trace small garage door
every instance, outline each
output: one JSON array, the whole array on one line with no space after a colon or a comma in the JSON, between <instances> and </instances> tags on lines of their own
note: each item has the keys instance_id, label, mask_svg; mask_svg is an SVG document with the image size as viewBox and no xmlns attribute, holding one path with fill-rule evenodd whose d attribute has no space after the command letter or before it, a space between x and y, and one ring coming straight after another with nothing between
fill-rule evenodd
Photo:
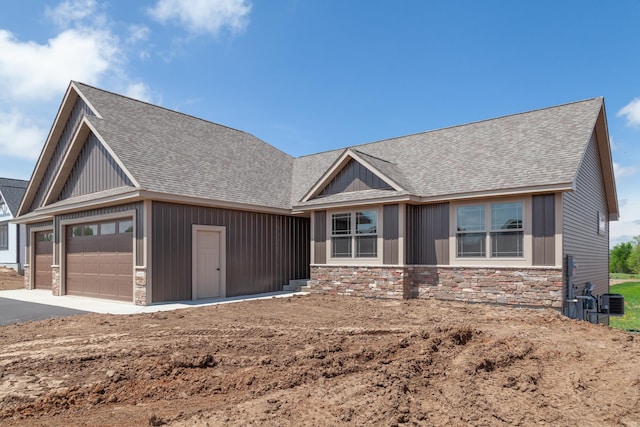
<instances>
[{"instance_id":1,"label":"small garage door","mask_svg":"<svg viewBox=\"0 0 640 427\"><path fill-rule=\"evenodd\" d=\"M66 294L77 295L126 301L132 301L133 297L133 222L130 218L96 223L67 226L66 247Z\"/></svg>"},{"instance_id":2,"label":"small garage door","mask_svg":"<svg viewBox=\"0 0 640 427\"><path fill-rule=\"evenodd\" d=\"M34 234L35 247L34 256L34 262L33 271L35 272L33 286L37 289L51 289L52 285L52 269L51 267L53 263L53 235L52 231L41 231Z\"/></svg>"}]
</instances>

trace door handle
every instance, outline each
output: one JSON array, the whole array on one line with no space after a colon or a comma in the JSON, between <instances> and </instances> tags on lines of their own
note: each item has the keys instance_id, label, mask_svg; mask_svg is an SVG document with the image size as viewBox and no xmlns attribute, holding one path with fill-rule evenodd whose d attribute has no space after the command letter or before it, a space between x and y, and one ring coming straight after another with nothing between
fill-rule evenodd
<instances>
[{"instance_id":1,"label":"door handle","mask_svg":"<svg viewBox=\"0 0 640 427\"><path fill-rule=\"evenodd\" d=\"M218 271L220 271L220 268L215 269Z\"/></svg>"}]
</instances>

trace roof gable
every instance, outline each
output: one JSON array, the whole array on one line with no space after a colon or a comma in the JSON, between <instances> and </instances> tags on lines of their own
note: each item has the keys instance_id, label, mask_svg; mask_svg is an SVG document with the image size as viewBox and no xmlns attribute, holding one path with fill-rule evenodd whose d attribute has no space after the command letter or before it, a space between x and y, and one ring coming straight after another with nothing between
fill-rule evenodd
<instances>
[{"instance_id":1,"label":"roof gable","mask_svg":"<svg viewBox=\"0 0 640 427\"><path fill-rule=\"evenodd\" d=\"M133 187L134 185L127 175L110 154L105 147L93 133L89 133L61 190L59 193L52 190L50 199L57 201L126 186Z\"/></svg>"},{"instance_id":2,"label":"roof gable","mask_svg":"<svg viewBox=\"0 0 640 427\"><path fill-rule=\"evenodd\" d=\"M6 213L12 216L16 216L19 206L28 185L28 181L6 178L0 178L0 201L3 201L4 209ZM0 218L2 215L0 212Z\"/></svg>"},{"instance_id":3,"label":"roof gable","mask_svg":"<svg viewBox=\"0 0 640 427\"><path fill-rule=\"evenodd\" d=\"M389 190L404 191L402 187L389 176L380 171L381 167L387 171L395 171L394 167L385 160L373 157L355 150L347 149L333 163L301 200L303 203L315 198L324 197L340 193L371 190Z\"/></svg>"},{"instance_id":4,"label":"roof gable","mask_svg":"<svg viewBox=\"0 0 640 427\"><path fill-rule=\"evenodd\" d=\"M391 189L392 187L377 175L355 160L351 158L347 163L336 175L319 193L316 197L321 197L340 193L376 189Z\"/></svg>"},{"instance_id":5,"label":"roof gable","mask_svg":"<svg viewBox=\"0 0 640 427\"><path fill-rule=\"evenodd\" d=\"M290 209L289 201L293 163L292 157L248 133L217 124L78 83L74 83L102 117L88 117L87 121L122 163L123 169L129 171L138 183L140 189L160 193L273 208Z\"/></svg>"},{"instance_id":6,"label":"roof gable","mask_svg":"<svg viewBox=\"0 0 640 427\"><path fill-rule=\"evenodd\" d=\"M19 214L21 215L34 210L43 205L54 181L54 176L57 174L71 144L80 127L81 123L86 115L96 115L95 111L80 97L72 84L70 84L36 165L28 185L25 196L19 209Z\"/></svg>"}]
</instances>

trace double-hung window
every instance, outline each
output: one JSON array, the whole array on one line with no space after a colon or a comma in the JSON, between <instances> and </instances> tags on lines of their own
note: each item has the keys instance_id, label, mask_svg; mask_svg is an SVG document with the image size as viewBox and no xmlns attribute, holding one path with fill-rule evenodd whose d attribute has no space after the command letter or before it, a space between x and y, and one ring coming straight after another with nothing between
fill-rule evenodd
<instances>
[{"instance_id":1,"label":"double-hung window","mask_svg":"<svg viewBox=\"0 0 640 427\"><path fill-rule=\"evenodd\" d=\"M377 232L378 228L377 221L377 211L372 210L332 214L331 221L331 256L334 258L377 258Z\"/></svg>"},{"instance_id":2,"label":"double-hung window","mask_svg":"<svg viewBox=\"0 0 640 427\"><path fill-rule=\"evenodd\" d=\"M8 223L4 222L6 223L0 223L0 250L8 250L8 244L9 240L8 233Z\"/></svg>"},{"instance_id":3,"label":"double-hung window","mask_svg":"<svg viewBox=\"0 0 640 427\"><path fill-rule=\"evenodd\" d=\"M524 239L523 218L523 202L510 202L508 203L492 203L458 207L456 211L456 225L457 257L463 258L467 257L484 258L520 258L524 256L523 243Z\"/></svg>"}]
</instances>

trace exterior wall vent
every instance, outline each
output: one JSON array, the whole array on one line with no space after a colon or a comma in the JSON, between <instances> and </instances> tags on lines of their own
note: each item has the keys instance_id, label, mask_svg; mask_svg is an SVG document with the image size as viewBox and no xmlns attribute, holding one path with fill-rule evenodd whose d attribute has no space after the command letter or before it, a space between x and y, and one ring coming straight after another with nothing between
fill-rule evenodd
<instances>
[{"instance_id":1,"label":"exterior wall vent","mask_svg":"<svg viewBox=\"0 0 640 427\"><path fill-rule=\"evenodd\" d=\"M620 294L602 294L600 297L600 313L606 313L612 316L624 316L624 296Z\"/></svg>"}]
</instances>

